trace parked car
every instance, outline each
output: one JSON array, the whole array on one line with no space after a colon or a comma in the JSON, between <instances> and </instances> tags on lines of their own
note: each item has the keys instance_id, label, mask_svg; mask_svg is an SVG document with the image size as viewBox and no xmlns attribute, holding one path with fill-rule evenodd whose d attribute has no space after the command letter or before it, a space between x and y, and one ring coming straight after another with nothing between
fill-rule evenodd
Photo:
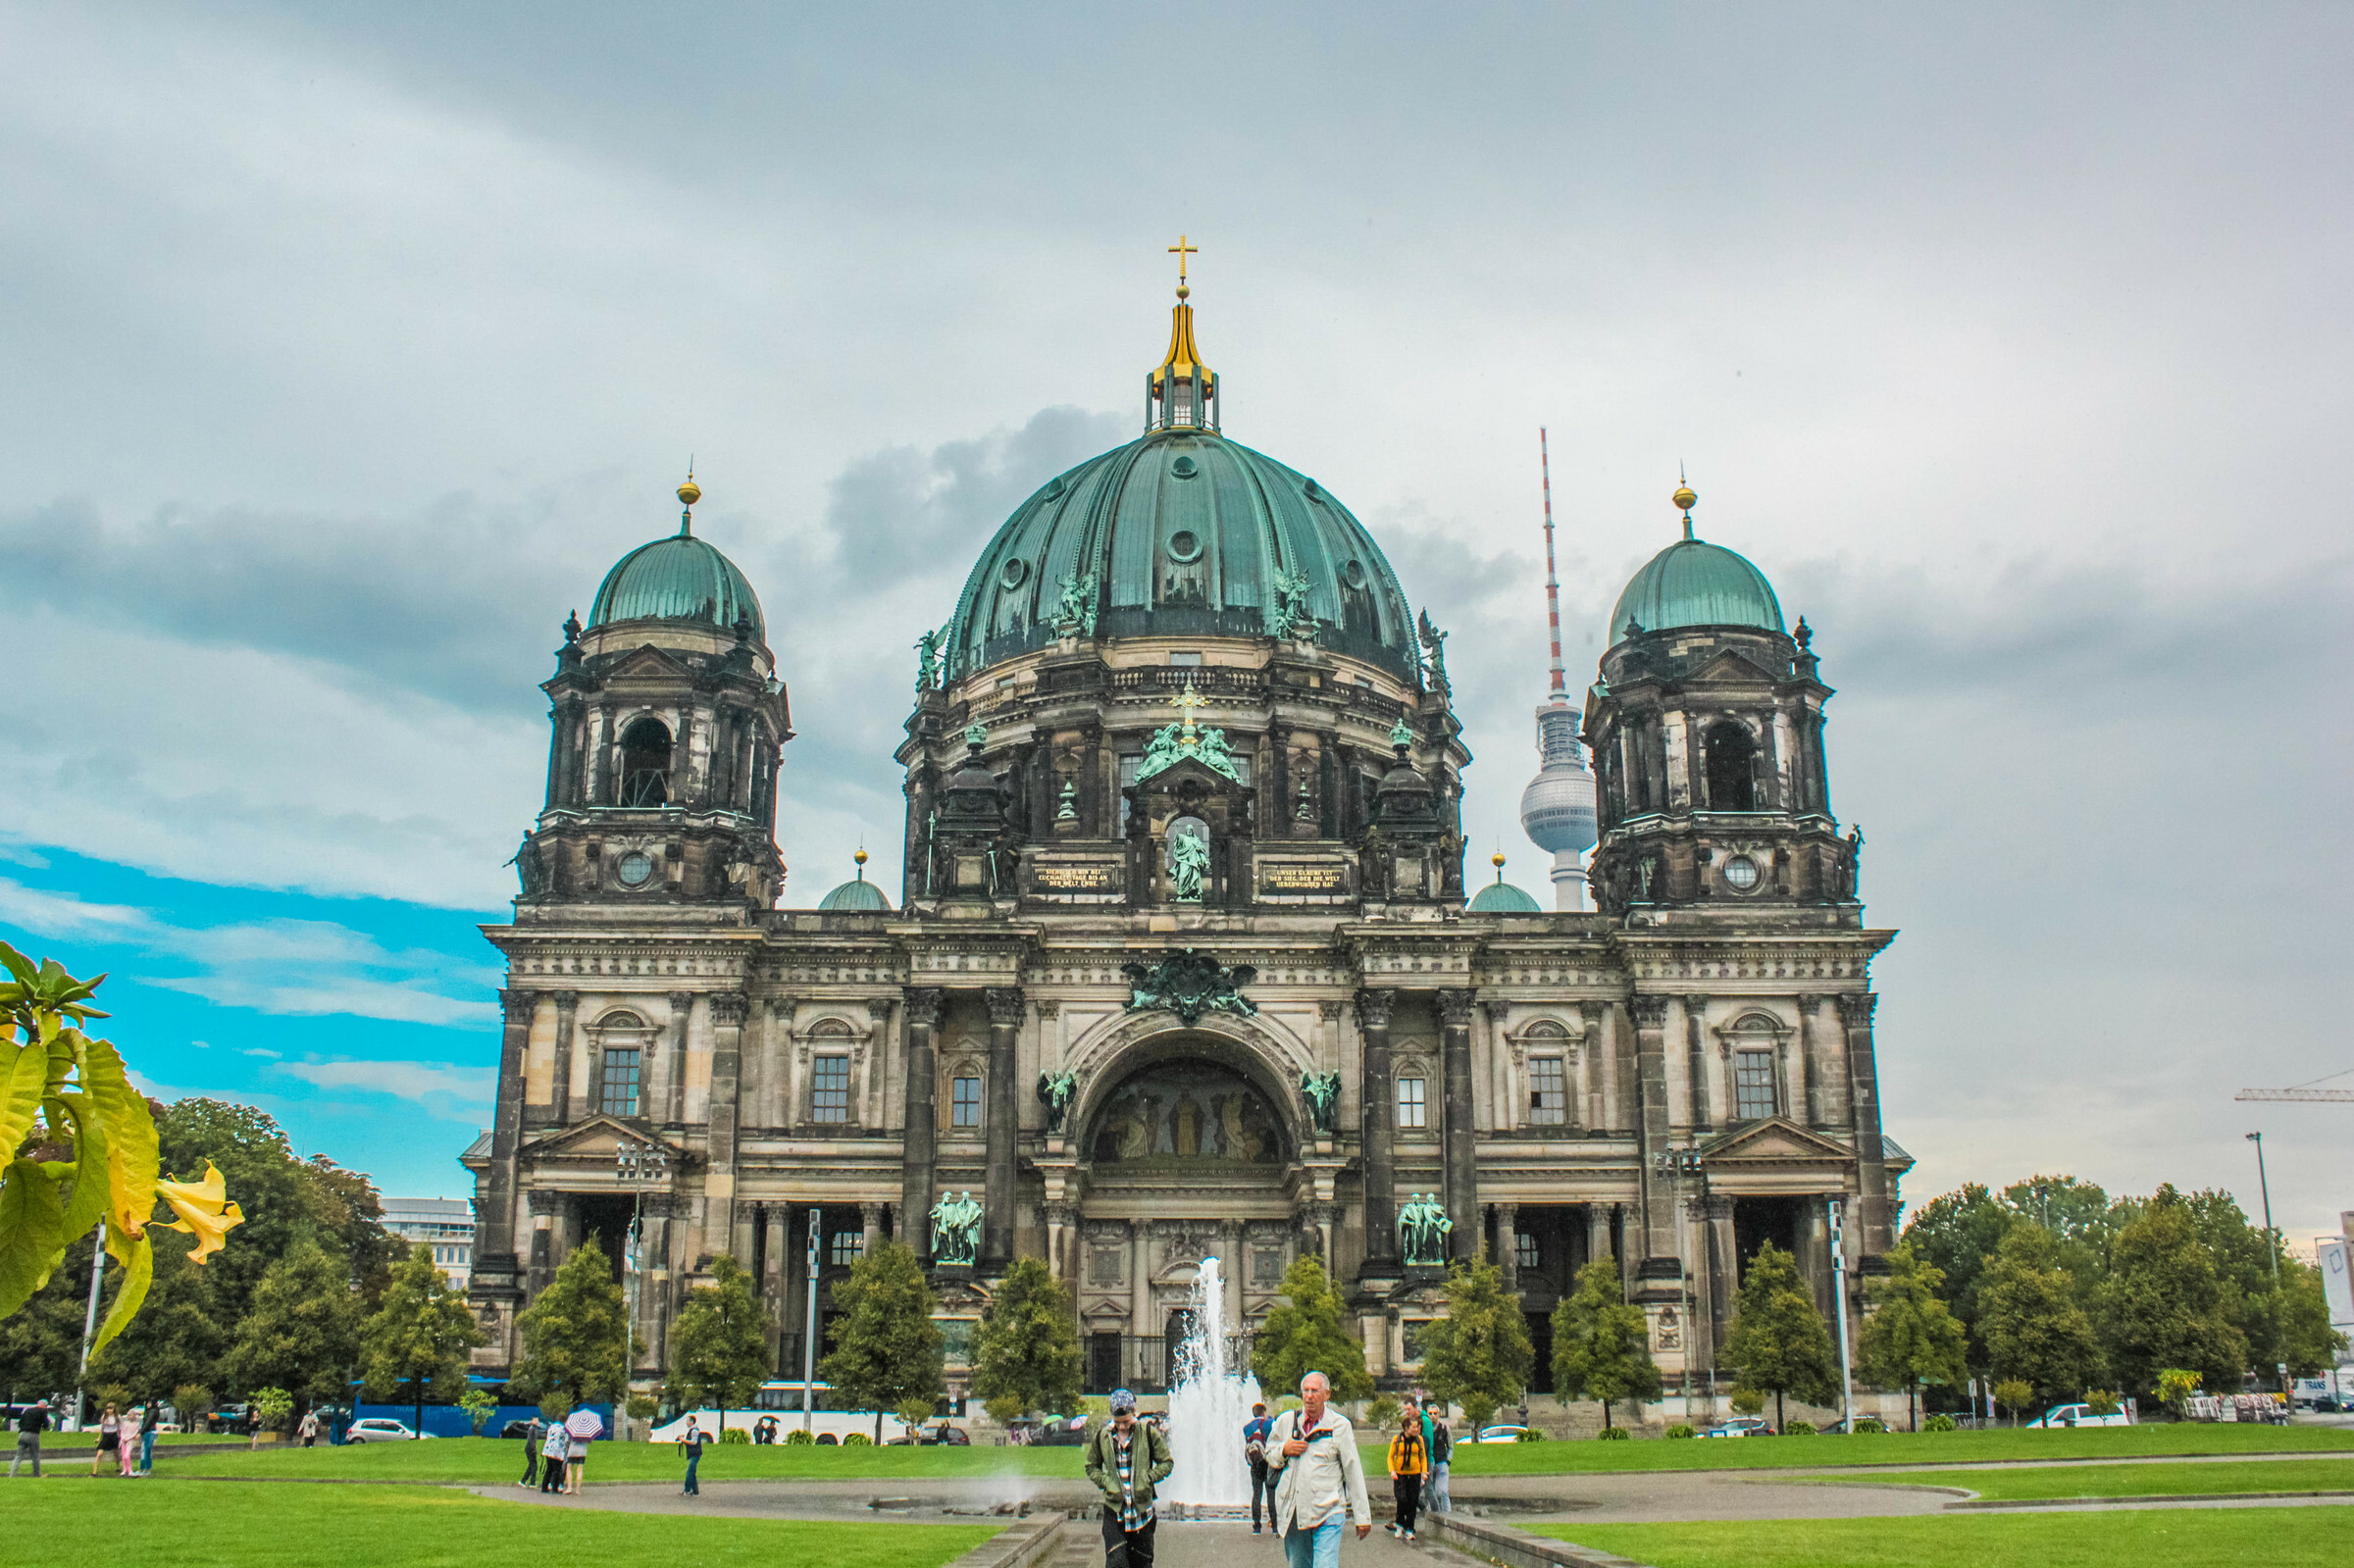
<instances>
[{"instance_id":1,"label":"parked car","mask_svg":"<svg viewBox=\"0 0 2354 1568\"><path fill-rule=\"evenodd\" d=\"M888 1440L886 1445L970 1445L971 1439L968 1432L946 1422L942 1422L932 1427L912 1429L901 1436Z\"/></svg>"},{"instance_id":2,"label":"parked car","mask_svg":"<svg viewBox=\"0 0 2354 1568\"><path fill-rule=\"evenodd\" d=\"M529 1436L532 1423L528 1418L506 1421L497 1435L502 1439L523 1439Z\"/></svg>"},{"instance_id":3,"label":"parked car","mask_svg":"<svg viewBox=\"0 0 2354 1568\"><path fill-rule=\"evenodd\" d=\"M367 1418L351 1424L346 1433L345 1442L351 1443L378 1442L430 1440L436 1435L426 1433L418 1433L399 1420L390 1418Z\"/></svg>"},{"instance_id":4,"label":"parked car","mask_svg":"<svg viewBox=\"0 0 2354 1568\"><path fill-rule=\"evenodd\" d=\"M2122 1409L2108 1415L2094 1415L2088 1404L2080 1402L2054 1406L2042 1417L2026 1424L2031 1429L2049 1429L2067 1427L2120 1427L2132 1425L2131 1416Z\"/></svg>"},{"instance_id":5,"label":"parked car","mask_svg":"<svg viewBox=\"0 0 2354 1568\"><path fill-rule=\"evenodd\" d=\"M1033 1445L1083 1445L1088 1418L1084 1416L1046 1419L1020 1418L1009 1425L1009 1436L1013 1442Z\"/></svg>"},{"instance_id":6,"label":"parked car","mask_svg":"<svg viewBox=\"0 0 2354 1568\"><path fill-rule=\"evenodd\" d=\"M1521 1441L1523 1435L1530 1430L1525 1426L1506 1424L1498 1424L1481 1429L1474 1441L1481 1442L1512 1442Z\"/></svg>"},{"instance_id":7,"label":"parked car","mask_svg":"<svg viewBox=\"0 0 2354 1568\"><path fill-rule=\"evenodd\" d=\"M237 1403L219 1406L202 1418L204 1429L211 1434L247 1434L252 1431L254 1420L249 1403Z\"/></svg>"},{"instance_id":8,"label":"parked car","mask_svg":"<svg viewBox=\"0 0 2354 1568\"><path fill-rule=\"evenodd\" d=\"M1697 1435L1702 1438L1741 1438L1760 1433L1771 1435L1770 1423L1761 1416L1738 1415L1726 1418L1700 1431Z\"/></svg>"}]
</instances>

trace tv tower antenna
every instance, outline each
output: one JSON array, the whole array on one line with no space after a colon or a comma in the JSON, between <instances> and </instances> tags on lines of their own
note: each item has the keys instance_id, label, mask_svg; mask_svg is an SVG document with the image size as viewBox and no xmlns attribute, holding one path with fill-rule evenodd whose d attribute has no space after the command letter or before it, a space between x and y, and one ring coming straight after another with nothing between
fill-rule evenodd
<instances>
[{"instance_id":1,"label":"tv tower antenna","mask_svg":"<svg viewBox=\"0 0 2354 1568\"><path fill-rule=\"evenodd\" d=\"M1552 692L1565 694L1564 669L1562 656L1558 576L1555 559L1555 531L1550 483L1549 454L1547 430L1540 427L1541 471L1543 478L1544 522L1547 571L1546 585L1551 652L1550 688Z\"/></svg>"},{"instance_id":2,"label":"tv tower antenna","mask_svg":"<svg viewBox=\"0 0 2354 1568\"><path fill-rule=\"evenodd\" d=\"M1558 911L1582 910L1583 854L1597 842L1596 786L1585 761L1579 735L1580 713L1567 696L1562 651L1547 430L1539 429L1547 568L1546 584L1551 653L1550 691L1536 713L1542 770L1525 789L1521 801L1521 822L1531 840L1554 856L1551 874Z\"/></svg>"}]
</instances>

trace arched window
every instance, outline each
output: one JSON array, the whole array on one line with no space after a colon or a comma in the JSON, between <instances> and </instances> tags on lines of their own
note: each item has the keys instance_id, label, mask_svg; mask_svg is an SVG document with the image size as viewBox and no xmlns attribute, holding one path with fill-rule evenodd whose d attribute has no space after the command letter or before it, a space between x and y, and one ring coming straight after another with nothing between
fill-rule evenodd
<instances>
[{"instance_id":1,"label":"arched window","mask_svg":"<svg viewBox=\"0 0 2354 1568\"><path fill-rule=\"evenodd\" d=\"M647 716L630 725L622 736L620 804L624 807L647 807L665 805L670 797L668 784L672 750L671 733L661 722Z\"/></svg>"},{"instance_id":2,"label":"arched window","mask_svg":"<svg viewBox=\"0 0 2354 1568\"><path fill-rule=\"evenodd\" d=\"M594 1026L593 1039L596 1050L596 1074L592 1110L616 1117L640 1116L652 1031L636 1013L618 1012L606 1015Z\"/></svg>"},{"instance_id":3,"label":"arched window","mask_svg":"<svg viewBox=\"0 0 2354 1568\"><path fill-rule=\"evenodd\" d=\"M1726 720L1710 727L1706 736L1706 763L1709 809L1746 812L1756 809L1754 772L1756 745L1745 726Z\"/></svg>"}]
</instances>

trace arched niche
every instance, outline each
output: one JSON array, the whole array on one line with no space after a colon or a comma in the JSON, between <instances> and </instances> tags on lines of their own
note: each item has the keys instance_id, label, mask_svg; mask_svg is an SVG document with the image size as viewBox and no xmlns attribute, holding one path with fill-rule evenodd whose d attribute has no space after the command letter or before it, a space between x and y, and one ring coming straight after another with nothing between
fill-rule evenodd
<instances>
[{"instance_id":1,"label":"arched niche","mask_svg":"<svg viewBox=\"0 0 2354 1568\"><path fill-rule=\"evenodd\" d=\"M1090 1161L1106 1108L1141 1075L1175 1064L1197 1064L1229 1075L1256 1096L1279 1138L1282 1151L1274 1166L1238 1162L1230 1167L1236 1174L1281 1170L1309 1137L1297 1087L1299 1068L1279 1043L1247 1028L1246 1021L1221 1017L1193 1028L1178 1027L1164 1017L1160 1030L1118 1035L1100 1042L1097 1049L1075 1053L1073 1060L1080 1073L1080 1091L1067 1125L1079 1130L1079 1153ZM1123 1169L1117 1162L1097 1168L1099 1176Z\"/></svg>"},{"instance_id":2,"label":"arched niche","mask_svg":"<svg viewBox=\"0 0 2354 1568\"><path fill-rule=\"evenodd\" d=\"M1195 1171L1235 1174L1278 1173L1289 1163L1291 1147L1283 1115L1254 1076L1208 1057L1171 1056L1138 1062L1100 1099L1086 1129L1083 1148L1098 1177L1136 1171Z\"/></svg>"}]
</instances>

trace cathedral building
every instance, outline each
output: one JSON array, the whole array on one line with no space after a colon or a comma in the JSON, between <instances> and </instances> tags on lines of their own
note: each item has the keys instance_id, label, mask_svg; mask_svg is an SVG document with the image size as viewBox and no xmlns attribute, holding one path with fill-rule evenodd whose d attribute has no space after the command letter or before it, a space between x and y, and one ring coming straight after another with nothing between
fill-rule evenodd
<instances>
[{"instance_id":1,"label":"cathedral building","mask_svg":"<svg viewBox=\"0 0 2354 1568\"><path fill-rule=\"evenodd\" d=\"M1467 764L1438 629L1417 613L1372 535L1323 482L1231 439L1181 285L1167 354L1145 378L1143 434L1042 484L981 548L948 625L925 636L903 743L904 872L896 895L858 873L812 908L789 900L772 831L791 801L789 696L753 587L691 521L617 563L556 655L545 807L522 848L512 923L484 928L508 966L495 1125L465 1156L478 1181L471 1298L489 1336L477 1367L496 1373L517 1353L513 1318L586 1238L618 1260L634 1233L642 1375L657 1377L671 1315L723 1252L752 1270L771 1313L779 1376L794 1377L850 1262L884 1237L907 1241L934 1271L955 1385L993 1281L1014 1257L1040 1256L1071 1288L1089 1389L1163 1387L1201 1260L1220 1258L1228 1322L1248 1334L1300 1255L1319 1256L1349 1297L1375 1376L1409 1382L1448 1262L1487 1253L1525 1305L1549 1386L1547 1315L1588 1259L1615 1258L1676 1398L1711 1399L1741 1263L1766 1241L1793 1250L1829 1311L1835 1198L1853 1281L1881 1265L1906 1157L1880 1132L1868 964L1894 934L1863 924L1859 837L1832 817L1817 659L1755 566L1684 528L1621 593L1581 719L1595 800L1592 910L1547 911L1517 888L1464 885L1460 801ZM1561 693L1544 710L1547 769L1584 776L1577 711ZM813 1248L822 1274L813 1325L802 1263Z\"/></svg>"}]
</instances>

